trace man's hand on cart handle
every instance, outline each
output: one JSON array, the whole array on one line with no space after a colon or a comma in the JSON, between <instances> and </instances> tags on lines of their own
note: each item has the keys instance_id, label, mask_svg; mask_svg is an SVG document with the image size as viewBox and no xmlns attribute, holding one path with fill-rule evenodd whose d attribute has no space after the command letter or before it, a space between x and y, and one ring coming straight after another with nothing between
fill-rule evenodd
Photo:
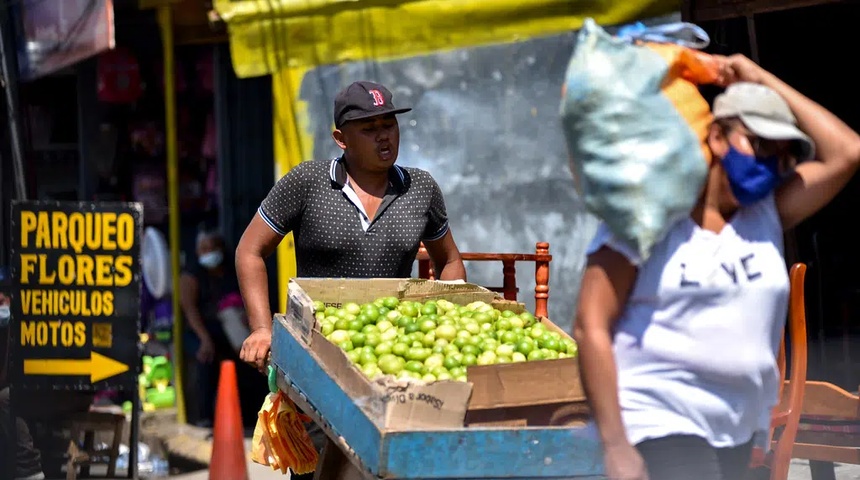
<instances>
[{"instance_id":1,"label":"man's hand on cart handle","mask_svg":"<svg viewBox=\"0 0 860 480\"><path fill-rule=\"evenodd\" d=\"M270 352L272 332L270 328L264 327L255 330L244 340L240 353L241 360L256 367L261 373L265 374Z\"/></svg>"}]
</instances>

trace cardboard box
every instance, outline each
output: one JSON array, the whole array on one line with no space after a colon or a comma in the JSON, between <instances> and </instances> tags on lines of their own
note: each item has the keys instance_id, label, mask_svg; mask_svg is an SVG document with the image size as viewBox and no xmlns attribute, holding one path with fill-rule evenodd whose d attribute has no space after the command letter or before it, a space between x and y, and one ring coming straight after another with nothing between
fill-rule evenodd
<instances>
[{"instance_id":1,"label":"cardboard box","mask_svg":"<svg viewBox=\"0 0 860 480\"><path fill-rule=\"evenodd\" d=\"M467 373L468 381L474 385L465 420L466 426L562 426L583 425L590 415L580 377L578 360L574 358L469 367ZM549 330L558 332L562 337L570 339L569 335L545 317L537 317ZM519 312L525 309L520 303L517 307L509 304L503 307Z\"/></svg>"},{"instance_id":2,"label":"cardboard box","mask_svg":"<svg viewBox=\"0 0 860 480\"><path fill-rule=\"evenodd\" d=\"M338 385L363 409L379 428L404 430L434 428L460 428L464 425L490 425L494 424L521 425L560 424L556 412L568 410L574 406L581 411L585 397L580 382L577 360L569 359L470 367L466 370L469 382L439 381L429 384L385 377L371 381L352 364L341 349L324 338L320 332L314 314L313 302L317 300L337 308L348 302L364 303L387 296L418 301L445 299L461 306L479 300L499 308L520 312L525 310L522 304L505 300L483 287L466 283L453 283L415 279L313 279L297 278L290 281L288 293L288 311L284 322ZM546 319L540 321L569 339L568 335Z\"/></svg>"}]
</instances>

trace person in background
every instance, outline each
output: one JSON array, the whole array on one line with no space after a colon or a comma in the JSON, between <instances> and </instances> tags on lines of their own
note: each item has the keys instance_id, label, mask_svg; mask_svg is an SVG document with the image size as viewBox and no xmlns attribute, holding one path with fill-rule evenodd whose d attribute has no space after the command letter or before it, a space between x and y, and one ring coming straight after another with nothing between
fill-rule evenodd
<instances>
[{"instance_id":1,"label":"person in background","mask_svg":"<svg viewBox=\"0 0 860 480\"><path fill-rule=\"evenodd\" d=\"M8 431L10 416L10 390L8 385L2 385L6 382L0 378L0 444L4 445L3 452L0 456L4 461L0 467L0 474L6 473L6 460L11 463L15 480L40 480L45 478L42 468L40 451L36 448L28 425L23 418L16 415L13 420L14 424L16 442L14 448L4 448L11 443L12 432Z\"/></svg>"},{"instance_id":2,"label":"person in background","mask_svg":"<svg viewBox=\"0 0 860 480\"><path fill-rule=\"evenodd\" d=\"M11 471L15 480L40 480L45 478L42 468L40 451L36 447L28 425L24 419L17 415L12 418L9 383L7 378L9 351L9 330L11 319L11 300L7 289L10 285L10 278L6 267L0 267L0 444L2 452L0 456L0 478L5 478L7 471L7 466L12 466ZM14 448L9 448L13 434L9 429L14 429L15 443Z\"/></svg>"},{"instance_id":3,"label":"person in background","mask_svg":"<svg viewBox=\"0 0 860 480\"><path fill-rule=\"evenodd\" d=\"M217 304L224 297L232 292L238 292L239 286L232 262L225 258L225 245L222 235L215 230L201 227L197 237L196 246L197 261L187 261L180 279L180 303L189 332L186 333L186 355L188 359L189 377L188 386L197 385L195 394L199 426L211 426L214 416L214 401L220 360L229 358L231 349L218 320Z\"/></svg>"},{"instance_id":4,"label":"person in background","mask_svg":"<svg viewBox=\"0 0 860 480\"><path fill-rule=\"evenodd\" d=\"M584 384L603 447L606 476L614 480L737 480L746 474L753 445L768 436L772 408L777 404L779 377L776 360L787 313L789 283L783 250L783 234L826 206L853 176L860 164L860 136L838 118L744 56L719 57L725 91L714 100L712 125L706 142L714 156L701 197L688 219L678 222L645 261L601 224L587 251L588 260L582 283L574 329Z\"/></svg>"}]
</instances>

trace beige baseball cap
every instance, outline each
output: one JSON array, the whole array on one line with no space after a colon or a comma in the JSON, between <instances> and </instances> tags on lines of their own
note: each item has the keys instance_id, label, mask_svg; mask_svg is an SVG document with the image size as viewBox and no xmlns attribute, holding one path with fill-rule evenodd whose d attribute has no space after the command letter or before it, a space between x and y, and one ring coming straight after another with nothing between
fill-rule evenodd
<instances>
[{"instance_id":1,"label":"beige baseball cap","mask_svg":"<svg viewBox=\"0 0 860 480\"><path fill-rule=\"evenodd\" d=\"M798 128L796 119L788 105L780 95L770 88L760 84L747 82L739 82L731 85L721 94L716 97L712 110L715 119L719 119L735 117L739 118L752 133L762 138L770 140L789 140L796 141L800 148L798 161L804 161L813 158L815 151L815 146L811 138Z\"/></svg>"}]
</instances>

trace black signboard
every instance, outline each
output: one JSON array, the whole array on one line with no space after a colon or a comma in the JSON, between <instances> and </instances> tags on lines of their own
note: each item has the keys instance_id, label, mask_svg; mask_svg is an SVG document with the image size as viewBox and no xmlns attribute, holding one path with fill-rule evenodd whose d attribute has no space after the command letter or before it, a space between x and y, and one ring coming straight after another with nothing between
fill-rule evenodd
<instances>
[{"instance_id":1,"label":"black signboard","mask_svg":"<svg viewBox=\"0 0 860 480\"><path fill-rule=\"evenodd\" d=\"M142 206L137 203L64 202L12 202L11 264L13 281L11 339L10 382L15 389L68 389L94 391L107 389L136 390L139 360L140 282L140 244L142 228Z\"/></svg>"}]
</instances>

